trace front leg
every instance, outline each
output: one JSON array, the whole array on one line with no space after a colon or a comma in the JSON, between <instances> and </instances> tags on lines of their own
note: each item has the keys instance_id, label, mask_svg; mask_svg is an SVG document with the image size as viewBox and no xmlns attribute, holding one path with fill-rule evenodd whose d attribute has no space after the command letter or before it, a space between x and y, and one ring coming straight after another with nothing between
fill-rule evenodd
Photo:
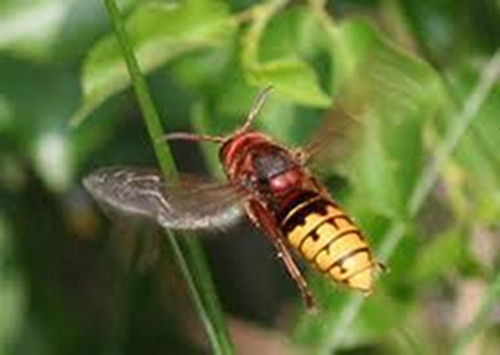
<instances>
[{"instance_id":1,"label":"front leg","mask_svg":"<svg viewBox=\"0 0 500 355\"><path fill-rule=\"evenodd\" d=\"M293 258L287 246L280 230L276 225L275 220L267 208L262 203L253 199L248 202L247 210L252 222L264 231L264 233L278 250L278 255L284 263L288 272L295 282L299 290L308 310L312 311L316 309L314 299L305 279Z\"/></svg>"}]
</instances>

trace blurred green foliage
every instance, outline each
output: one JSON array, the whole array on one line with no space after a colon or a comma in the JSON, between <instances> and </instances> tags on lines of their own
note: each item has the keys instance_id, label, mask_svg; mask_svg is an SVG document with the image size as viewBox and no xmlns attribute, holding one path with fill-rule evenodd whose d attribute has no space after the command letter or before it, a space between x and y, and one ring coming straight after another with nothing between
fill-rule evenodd
<instances>
[{"instance_id":1,"label":"blurred green foliage","mask_svg":"<svg viewBox=\"0 0 500 355\"><path fill-rule=\"evenodd\" d=\"M362 226L391 271L380 276L374 295L361 301L313 272L307 273L320 306L319 315L306 314L297 294L263 237L245 227L225 232L235 238L210 238L206 244L216 285L234 335L233 318L251 319L262 333L271 327L306 351L406 353L416 348L423 353L469 352L495 355L499 348L498 315L492 311L498 296L500 185L500 82L500 7L494 0L306 1L127 0L119 3L128 34L160 115L165 118L167 131L190 130L211 134L227 134L240 125L257 91L269 83L276 87L254 126L293 147L307 143L327 118L331 107L341 103L356 113L355 140L347 134L333 137L318 172L325 181L334 181L331 191ZM0 306L0 353L20 354L74 354L95 351L107 354L199 353L203 350L202 332L170 258L171 251L155 238L149 227L108 223L81 188L80 179L95 167L114 164L156 165L150 141L143 126L123 60L102 1L36 0L0 0ZM178 164L185 170L220 176L216 149L208 145L173 145ZM252 348L253 342L236 335L236 349ZM442 154L436 170L428 168ZM424 181L430 181L434 189L427 191Z\"/></svg>"}]
</instances>

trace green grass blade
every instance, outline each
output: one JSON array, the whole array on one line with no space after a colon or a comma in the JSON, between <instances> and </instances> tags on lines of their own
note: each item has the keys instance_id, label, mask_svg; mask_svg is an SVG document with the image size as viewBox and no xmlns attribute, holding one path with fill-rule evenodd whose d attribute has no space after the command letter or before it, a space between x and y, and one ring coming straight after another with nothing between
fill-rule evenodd
<instances>
[{"instance_id":1,"label":"green grass blade","mask_svg":"<svg viewBox=\"0 0 500 355\"><path fill-rule=\"evenodd\" d=\"M438 178L440 170L462 138L479 110L482 106L496 82L500 74L500 51L499 49L484 69L478 84L468 98L459 116L453 120L456 124L452 127L448 135L438 151L432 163L422 176L410 200L408 207L408 211L411 216L416 215Z\"/></svg>"},{"instance_id":2,"label":"green grass blade","mask_svg":"<svg viewBox=\"0 0 500 355\"><path fill-rule=\"evenodd\" d=\"M179 267L187 283L190 294L207 332L214 354L233 354L234 350L224 321L224 317L216 295L215 290L203 252L197 241L192 238L188 238L186 243L187 257L183 254L180 243L168 229L166 234L174 252ZM171 179L177 177L177 172L174 161L167 145L161 142L159 138L163 135L163 130L154 104L141 73L129 41L115 0L104 0L112 25L123 53L137 99L142 113L158 160L163 174Z\"/></svg>"}]
</instances>

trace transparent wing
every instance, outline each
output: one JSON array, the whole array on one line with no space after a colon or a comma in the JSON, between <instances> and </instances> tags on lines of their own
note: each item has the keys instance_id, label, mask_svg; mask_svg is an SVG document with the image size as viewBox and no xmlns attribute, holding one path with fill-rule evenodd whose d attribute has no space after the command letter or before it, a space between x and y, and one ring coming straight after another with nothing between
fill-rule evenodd
<instances>
[{"instance_id":1,"label":"transparent wing","mask_svg":"<svg viewBox=\"0 0 500 355\"><path fill-rule=\"evenodd\" d=\"M158 171L143 168L122 166L100 168L84 178L83 183L86 188L97 201L122 214L141 216L153 219L163 227L179 230L207 230L224 228L236 222L244 213L240 202L243 194L231 184L204 182L189 176L175 184L167 184Z\"/></svg>"},{"instance_id":2,"label":"transparent wing","mask_svg":"<svg viewBox=\"0 0 500 355\"><path fill-rule=\"evenodd\" d=\"M318 168L336 165L346 161L346 157L357 151L368 132L372 131L377 127L383 127L382 134L390 127L403 127L411 121L415 121L419 111L432 92L435 82L434 77L427 66L415 59L411 59L388 45L377 44L366 50L365 54L352 66L352 71L339 85L339 93L335 101L334 107L327 113L321 130L313 137L312 142L306 149L314 168Z\"/></svg>"},{"instance_id":3,"label":"transparent wing","mask_svg":"<svg viewBox=\"0 0 500 355\"><path fill-rule=\"evenodd\" d=\"M302 149L308 158L308 165L315 170L320 172L324 170L328 171L331 167L343 162L354 152L362 137L362 131L366 127L359 121L359 117L354 113L348 111L349 107L342 104L341 100L338 100L337 104L327 113L320 128L311 139L310 143Z\"/></svg>"}]
</instances>

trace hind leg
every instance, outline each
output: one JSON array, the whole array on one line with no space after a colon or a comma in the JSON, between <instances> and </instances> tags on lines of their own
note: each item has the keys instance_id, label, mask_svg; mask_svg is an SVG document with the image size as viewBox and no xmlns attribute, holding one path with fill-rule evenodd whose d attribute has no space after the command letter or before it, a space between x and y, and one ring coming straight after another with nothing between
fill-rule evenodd
<instances>
[{"instance_id":1,"label":"hind leg","mask_svg":"<svg viewBox=\"0 0 500 355\"><path fill-rule=\"evenodd\" d=\"M278 251L278 255L284 264L289 274L295 282L300 292L306 306L308 310L312 311L316 309L315 305L314 298L306 281L293 258L282 234L276 225L273 217L261 203L255 200L249 201L248 211L252 222L264 231L264 233L273 244Z\"/></svg>"}]
</instances>

